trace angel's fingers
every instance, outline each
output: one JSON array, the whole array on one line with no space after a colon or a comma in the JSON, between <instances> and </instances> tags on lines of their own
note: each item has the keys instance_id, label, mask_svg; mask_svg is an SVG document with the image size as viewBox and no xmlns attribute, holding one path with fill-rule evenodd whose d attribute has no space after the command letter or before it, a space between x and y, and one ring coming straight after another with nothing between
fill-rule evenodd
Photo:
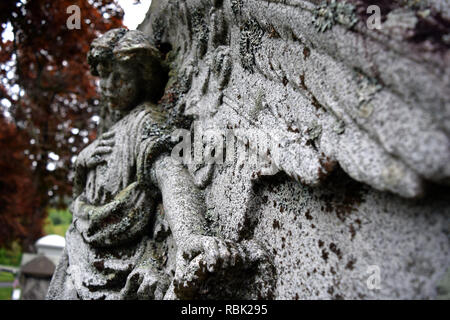
<instances>
[{"instance_id":1,"label":"angel's fingers","mask_svg":"<svg viewBox=\"0 0 450 320\"><path fill-rule=\"evenodd\" d=\"M235 266L237 264L242 260L241 255L237 246L233 243L228 243L228 248L230 252L230 260L229 258L230 264L231 266Z\"/></svg>"},{"instance_id":2,"label":"angel's fingers","mask_svg":"<svg viewBox=\"0 0 450 320\"><path fill-rule=\"evenodd\" d=\"M146 300L153 299L154 297L154 293L156 289L158 281L156 277L150 276L146 276L139 287L138 291L137 292L138 299L142 300Z\"/></svg>"},{"instance_id":3,"label":"angel's fingers","mask_svg":"<svg viewBox=\"0 0 450 320\"><path fill-rule=\"evenodd\" d=\"M138 273L131 273L128 277L124 288L122 289L121 294L124 296L128 295L133 292L137 289L142 281L141 280L141 275Z\"/></svg>"},{"instance_id":4,"label":"angel's fingers","mask_svg":"<svg viewBox=\"0 0 450 320\"><path fill-rule=\"evenodd\" d=\"M190 261L187 260L182 257L178 257L175 271L174 281L177 283L182 283L184 282L186 278L188 273L189 273L189 269Z\"/></svg>"},{"instance_id":5,"label":"angel's fingers","mask_svg":"<svg viewBox=\"0 0 450 320\"><path fill-rule=\"evenodd\" d=\"M106 162L106 160L98 157L94 157L89 159L88 159L86 163L86 167L89 169L93 168L97 166L102 163Z\"/></svg>"},{"instance_id":6,"label":"angel's fingers","mask_svg":"<svg viewBox=\"0 0 450 320\"><path fill-rule=\"evenodd\" d=\"M216 241L207 241L202 245L204 246L206 262L207 264L207 268L209 272L213 272L215 268L216 263L219 256L219 250Z\"/></svg>"},{"instance_id":7,"label":"angel's fingers","mask_svg":"<svg viewBox=\"0 0 450 320\"><path fill-rule=\"evenodd\" d=\"M201 242L188 240L183 245L180 249L181 254L184 259L188 262L189 262L197 256L203 251L203 245Z\"/></svg>"},{"instance_id":8,"label":"angel's fingers","mask_svg":"<svg viewBox=\"0 0 450 320\"><path fill-rule=\"evenodd\" d=\"M177 261L176 266L177 264L176 273L178 275L185 271L188 265L191 260L189 256L189 252L185 251L183 252L177 253Z\"/></svg>"},{"instance_id":9,"label":"angel's fingers","mask_svg":"<svg viewBox=\"0 0 450 320\"><path fill-rule=\"evenodd\" d=\"M115 144L115 140L105 140L101 139L99 142L98 147L106 146L109 147L113 147Z\"/></svg>"},{"instance_id":10,"label":"angel's fingers","mask_svg":"<svg viewBox=\"0 0 450 320\"><path fill-rule=\"evenodd\" d=\"M221 241L218 241L217 244L218 248L219 256L216 262L224 268L227 268L230 264L231 257L231 253L228 248L226 243Z\"/></svg>"},{"instance_id":11,"label":"angel's fingers","mask_svg":"<svg viewBox=\"0 0 450 320\"><path fill-rule=\"evenodd\" d=\"M94 153L91 155L94 157L98 155L102 155L111 153L114 150L111 147L107 146L97 146L95 149Z\"/></svg>"},{"instance_id":12,"label":"angel's fingers","mask_svg":"<svg viewBox=\"0 0 450 320\"><path fill-rule=\"evenodd\" d=\"M156 288L153 292L153 299L156 300L163 300L164 298L165 293L167 290L168 285L164 284L160 282L158 282Z\"/></svg>"},{"instance_id":13,"label":"angel's fingers","mask_svg":"<svg viewBox=\"0 0 450 320\"><path fill-rule=\"evenodd\" d=\"M110 132L103 133L99 138L102 140L106 140L114 137L115 136L115 132L113 131L108 131Z\"/></svg>"}]
</instances>

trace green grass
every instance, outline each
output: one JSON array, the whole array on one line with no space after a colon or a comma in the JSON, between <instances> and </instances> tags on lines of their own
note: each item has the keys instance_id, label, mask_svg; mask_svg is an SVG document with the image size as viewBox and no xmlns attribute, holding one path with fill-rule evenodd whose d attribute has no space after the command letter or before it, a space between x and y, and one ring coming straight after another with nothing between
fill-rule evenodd
<instances>
[{"instance_id":1,"label":"green grass","mask_svg":"<svg viewBox=\"0 0 450 320\"><path fill-rule=\"evenodd\" d=\"M0 288L0 300L10 300L11 298L12 290L14 290L10 287L8 288ZM13 282L14 280L14 276L10 273L4 272L0 272L0 282Z\"/></svg>"},{"instance_id":2,"label":"green grass","mask_svg":"<svg viewBox=\"0 0 450 320\"><path fill-rule=\"evenodd\" d=\"M0 272L0 282L13 282L14 280L14 275L8 272Z\"/></svg>"},{"instance_id":3,"label":"green grass","mask_svg":"<svg viewBox=\"0 0 450 320\"><path fill-rule=\"evenodd\" d=\"M0 288L0 300L10 300L11 298L12 292L12 288Z\"/></svg>"}]
</instances>

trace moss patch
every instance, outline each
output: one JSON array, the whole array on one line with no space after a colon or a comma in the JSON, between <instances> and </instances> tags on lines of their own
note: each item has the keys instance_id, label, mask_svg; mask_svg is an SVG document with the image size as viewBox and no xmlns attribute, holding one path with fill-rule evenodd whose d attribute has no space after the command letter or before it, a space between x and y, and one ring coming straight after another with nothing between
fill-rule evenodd
<instances>
[{"instance_id":1,"label":"moss patch","mask_svg":"<svg viewBox=\"0 0 450 320\"><path fill-rule=\"evenodd\" d=\"M324 32L332 28L336 24L340 24L345 26L351 29L359 20L355 12L355 6L345 1L339 2L335 0L331 0L330 2L326 1L319 5L313 12L314 16L312 22L318 31Z\"/></svg>"}]
</instances>

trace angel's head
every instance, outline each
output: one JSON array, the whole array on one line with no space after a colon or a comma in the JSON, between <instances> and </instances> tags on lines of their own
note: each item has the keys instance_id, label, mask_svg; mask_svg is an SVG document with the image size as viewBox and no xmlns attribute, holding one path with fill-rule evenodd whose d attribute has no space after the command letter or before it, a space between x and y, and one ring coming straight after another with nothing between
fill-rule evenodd
<instances>
[{"instance_id":1,"label":"angel's head","mask_svg":"<svg viewBox=\"0 0 450 320\"><path fill-rule=\"evenodd\" d=\"M161 61L159 52L153 47L142 32L135 30L130 31L121 28L111 30L93 41L88 56L88 62L90 65L92 74L100 77L100 88L103 100L110 110L115 110L124 111L132 109L140 103L146 101L156 102L162 95L167 78L167 76Z\"/></svg>"}]
</instances>

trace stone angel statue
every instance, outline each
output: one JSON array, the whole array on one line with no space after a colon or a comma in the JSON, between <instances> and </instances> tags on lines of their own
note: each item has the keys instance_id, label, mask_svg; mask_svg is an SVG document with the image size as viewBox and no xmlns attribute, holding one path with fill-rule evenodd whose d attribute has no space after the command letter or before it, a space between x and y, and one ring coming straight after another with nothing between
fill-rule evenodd
<instances>
[{"instance_id":1,"label":"stone angel statue","mask_svg":"<svg viewBox=\"0 0 450 320\"><path fill-rule=\"evenodd\" d=\"M48 299L170 299L193 297L193 292L198 290L201 272L205 275L259 259L260 254L257 246L237 244L207 234L205 230L204 212L202 197L191 176L185 167L171 158L170 153L172 127L167 110L155 103L163 93L167 76L159 53L150 43L142 32L114 28L92 42L88 58L92 73L100 78L100 88L103 101L111 117L111 124L96 140L80 152L75 164L74 199L70 207L73 221L66 235L66 248L54 275L47 295ZM173 260L165 250L162 254L156 235L161 229L161 218L165 221L172 238Z\"/></svg>"}]
</instances>

